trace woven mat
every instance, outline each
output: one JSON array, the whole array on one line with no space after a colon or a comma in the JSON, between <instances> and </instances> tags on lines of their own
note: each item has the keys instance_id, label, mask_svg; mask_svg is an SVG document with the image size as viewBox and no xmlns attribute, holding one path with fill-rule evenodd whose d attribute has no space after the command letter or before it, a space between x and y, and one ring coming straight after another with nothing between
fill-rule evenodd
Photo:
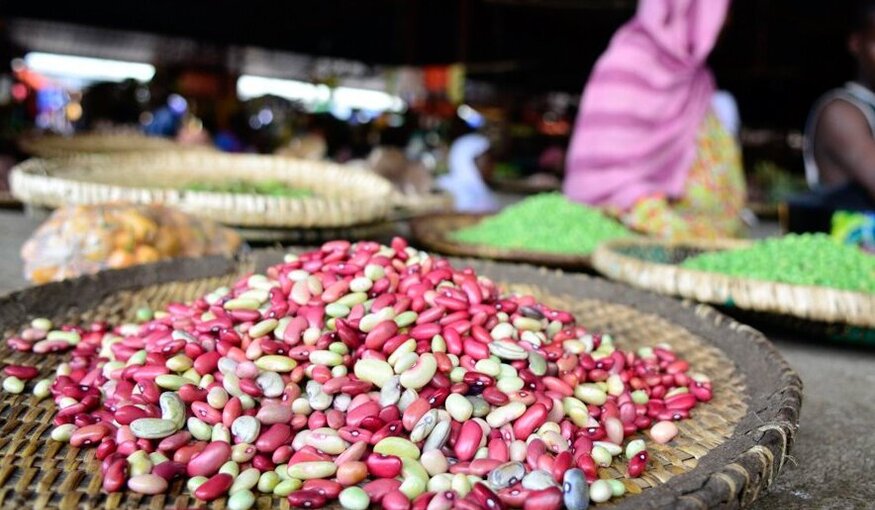
<instances>
[{"instance_id":1,"label":"woven mat","mask_svg":"<svg viewBox=\"0 0 875 510\"><path fill-rule=\"evenodd\" d=\"M610 332L624 349L667 342L691 362L692 370L707 374L714 381L714 400L693 410L692 418L680 423L681 435L669 447L647 443L653 458L644 476L633 480L625 479L621 463L600 470L600 477L622 479L630 495L612 502L616 508L677 508L681 501L711 506L728 501L729 509L749 503L776 475L793 440L802 383L759 335L725 319L707 308L688 309L670 300L649 296L593 279L529 268L467 261L479 271L496 279L505 289L532 294L553 306L568 308L586 327ZM93 459L94 449L81 450L49 440L54 405L50 401L36 402L28 395L3 394L0 403L0 508L30 507L37 508L185 508L205 506L188 495L181 480L173 483L168 495L144 496L128 492L107 495L102 493L98 462ZM207 276L241 271L241 267L220 258L200 262L162 263L149 268L134 268L29 290L0 299L0 328L5 336L13 333L34 315L46 315L56 321L132 320L135 309L141 306L161 307L174 300L189 300L236 278ZM62 356L45 357L11 351L3 344L0 348L0 362L32 364L41 368L41 377L48 377ZM287 499L259 496L256 508L288 508ZM728 352L713 342L716 332L732 337ZM750 356L750 366L738 364L740 353ZM194 278L191 282L160 282L183 277ZM640 301L650 309L644 312L631 307ZM775 420L785 425L774 425L771 432L762 428ZM212 503L212 508L225 508L223 500ZM605 292L613 292L617 299L604 299ZM743 462L751 454L756 463ZM741 351L732 352L736 343ZM263 268L264 261L253 263Z\"/></svg>"}]
</instances>

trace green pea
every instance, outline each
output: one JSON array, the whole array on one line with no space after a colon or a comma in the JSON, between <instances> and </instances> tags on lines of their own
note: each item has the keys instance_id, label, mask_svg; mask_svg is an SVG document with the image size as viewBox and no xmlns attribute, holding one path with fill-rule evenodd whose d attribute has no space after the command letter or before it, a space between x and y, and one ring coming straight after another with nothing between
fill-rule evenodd
<instances>
[{"instance_id":1,"label":"green pea","mask_svg":"<svg viewBox=\"0 0 875 510\"><path fill-rule=\"evenodd\" d=\"M855 247L841 244L825 234L792 234L783 237L763 240L755 243L749 247L739 249L709 252L688 258L681 264L684 268L739 277L790 284L820 286L867 293L875 293L875 258Z\"/></svg>"},{"instance_id":2,"label":"green pea","mask_svg":"<svg viewBox=\"0 0 875 510\"><path fill-rule=\"evenodd\" d=\"M629 230L596 210L568 200L560 193L546 193L530 197L506 208L496 215L487 218L472 226L453 232L451 237L462 243L484 245L512 249L521 249L554 253L585 255L591 253L602 241L631 235Z\"/></svg>"}]
</instances>

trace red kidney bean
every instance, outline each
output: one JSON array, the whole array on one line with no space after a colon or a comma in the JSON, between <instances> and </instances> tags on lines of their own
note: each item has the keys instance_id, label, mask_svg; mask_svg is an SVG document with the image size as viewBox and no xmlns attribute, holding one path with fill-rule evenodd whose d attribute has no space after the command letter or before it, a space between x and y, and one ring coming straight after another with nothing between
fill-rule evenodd
<instances>
[{"instance_id":1,"label":"red kidney bean","mask_svg":"<svg viewBox=\"0 0 875 510\"><path fill-rule=\"evenodd\" d=\"M102 440L100 444L97 448L95 453L95 457L99 460L103 460L107 458L117 450L117 444L115 440L109 437L107 437Z\"/></svg>"},{"instance_id":2,"label":"red kidney bean","mask_svg":"<svg viewBox=\"0 0 875 510\"><path fill-rule=\"evenodd\" d=\"M201 401L205 400L208 393L206 389L198 387L192 384L185 384L178 390L178 394L183 401L189 404L201 400Z\"/></svg>"},{"instance_id":3,"label":"red kidney bean","mask_svg":"<svg viewBox=\"0 0 875 510\"><path fill-rule=\"evenodd\" d=\"M218 473L213 475L205 482L198 487L194 492L194 496L199 499L205 501L211 501L217 499L227 493L233 483L233 478L230 474L224 473Z\"/></svg>"},{"instance_id":4,"label":"red kidney bean","mask_svg":"<svg viewBox=\"0 0 875 510\"><path fill-rule=\"evenodd\" d=\"M542 490L530 491L527 498L524 503L523 510L559 510L562 506L563 497L560 489L556 487L550 487Z\"/></svg>"},{"instance_id":5,"label":"red kidney bean","mask_svg":"<svg viewBox=\"0 0 875 510\"><path fill-rule=\"evenodd\" d=\"M174 461L186 464L197 454L201 452L206 448L207 444L206 442L196 442L177 449L173 456ZM121 452L124 443L119 443L119 451Z\"/></svg>"},{"instance_id":6,"label":"red kidney bean","mask_svg":"<svg viewBox=\"0 0 875 510\"><path fill-rule=\"evenodd\" d=\"M392 436L400 436L403 432L402 422L396 421L388 423L383 427L372 435L369 441L369 443L374 445L384 438Z\"/></svg>"},{"instance_id":7,"label":"red kidney bean","mask_svg":"<svg viewBox=\"0 0 875 510\"><path fill-rule=\"evenodd\" d=\"M263 472L275 469L276 465L266 454L261 453L255 455L252 460L252 466L259 470Z\"/></svg>"},{"instance_id":8,"label":"red kidney bean","mask_svg":"<svg viewBox=\"0 0 875 510\"><path fill-rule=\"evenodd\" d=\"M501 437L490 439L488 443L488 458L498 460L502 462L506 462L509 461L509 450L506 442Z\"/></svg>"},{"instance_id":9,"label":"red kidney bean","mask_svg":"<svg viewBox=\"0 0 875 510\"><path fill-rule=\"evenodd\" d=\"M231 453L231 448L229 444L223 441L215 441L208 444L200 453L196 455L188 462L187 471L189 476L210 476L217 472L221 465L230 459Z\"/></svg>"},{"instance_id":10,"label":"red kidney bean","mask_svg":"<svg viewBox=\"0 0 875 510\"><path fill-rule=\"evenodd\" d=\"M562 485L565 472L574 465L574 460L570 451L564 451L557 454L553 461L552 470L551 472L556 482Z\"/></svg>"},{"instance_id":11,"label":"red kidney bean","mask_svg":"<svg viewBox=\"0 0 875 510\"><path fill-rule=\"evenodd\" d=\"M373 434L369 431L363 428L347 427L343 427L338 430L338 435L346 441L352 443L360 441L371 443ZM376 444L375 440L372 444Z\"/></svg>"},{"instance_id":12,"label":"red kidney bean","mask_svg":"<svg viewBox=\"0 0 875 510\"><path fill-rule=\"evenodd\" d=\"M630 478L638 478L643 472L645 470L649 455L647 451L641 451L630 459L627 464L627 473Z\"/></svg>"},{"instance_id":13,"label":"red kidney bean","mask_svg":"<svg viewBox=\"0 0 875 510\"><path fill-rule=\"evenodd\" d=\"M491 510L504 510L505 505L497 494L490 489L483 483L474 483L468 497L473 499L483 508Z\"/></svg>"},{"instance_id":14,"label":"red kidney bean","mask_svg":"<svg viewBox=\"0 0 875 510\"><path fill-rule=\"evenodd\" d=\"M110 425L103 423L96 423L98 424L87 425L74 431L70 438L70 444L75 447L88 446L100 442L103 438L107 436L112 432L112 428Z\"/></svg>"},{"instance_id":15,"label":"red kidney bean","mask_svg":"<svg viewBox=\"0 0 875 510\"><path fill-rule=\"evenodd\" d=\"M710 387L697 382L695 382L689 386L689 390L696 398L698 400L702 402L707 402L711 400L713 395L712 391Z\"/></svg>"},{"instance_id":16,"label":"red kidney bean","mask_svg":"<svg viewBox=\"0 0 875 510\"><path fill-rule=\"evenodd\" d=\"M377 417L381 410L379 403L373 401L369 401L352 409L347 412L346 421L346 425L354 427L359 426L363 420L369 417Z\"/></svg>"},{"instance_id":17,"label":"red kidney bean","mask_svg":"<svg viewBox=\"0 0 875 510\"><path fill-rule=\"evenodd\" d=\"M120 458L111 463L104 474L102 485L103 489L107 492L117 492L122 490L125 486L127 475L127 460Z\"/></svg>"},{"instance_id":18,"label":"red kidney bean","mask_svg":"<svg viewBox=\"0 0 875 510\"><path fill-rule=\"evenodd\" d=\"M582 454L576 458L576 466L581 469L584 473L588 482L592 482L598 479L597 465L589 454Z\"/></svg>"},{"instance_id":19,"label":"red kidney bean","mask_svg":"<svg viewBox=\"0 0 875 510\"><path fill-rule=\"evenodd\" d=\"M331 461L331 457L324 454L312 446L306 445L292 455L289 460L289 464L295 464L300 462L323 461Z\"/></svg>"},{"instance_id":20,"label":"red kidney bean","mask_svg":"<svg viewBox=\"0 0 875 510\"><path fill-rule=\"evenodd\" d=\"M469 474L481 477L485 477L490 472L502 464L502 462L497 459L484 458L482 459L476 459L471 461L467 470Z\"/></svg>"},{"instance_id":21,"label":"red kidney bean","mask_svg":"<svg viewBox=\"0 0 875 510\"><path fill-rule=\"evenodd\" d=\"M235 420L242 415L242 403L238 397L232 397L226 403L222 411L222 422L224 426L230 428L234 421Z\"/></svg>"},{"instance_id":22,"label":"red kidney bean","mask_svg":"<svg viewBox=\"0 0 875 510\"><path fill-rule=\"evenodd\" d=\"M325 496L314 490L302 490L304 489L290 493L287 499L290 505L295 508L303 508L307 509L322 508L327 504L328 500Z\"/></svg>"},{"instance_id":23,"label":"red kidney bean","mask_svg":"<svg viewBox=\"0 0 875 510\"><path fill-rule=\"evenodd\" d=\"M191 408L193 415L208 424L213 425L222 422L222 413L218 410L211 407L205 402L200 401L191 403Z\"/></svg>"},{"instance_id":24,"label":"red kidney bean","mask_svg":"<svg viewBox=\"0 0 875 510\"><path fill-rule=\"evenodd\" d=\"M398 330L397 324L392 320L386 320L376 325L367 335L364 342L365 346L370 349L380 349L386 341L394 336Z\"/></svg>"},{"instance_id":25,"label":"red kidney bean","mask_svg":"<svg viewBox=\"0 0 875 510\"><path fill-rule=\"evenodd\" d=\"M271 456L271 461L276 464L287 463L292 456L294 452L289 445L283 445L274 451Z\"/></svg>"},{"instance_id":26,"label":"red kidney bean","mask_svg":"<svg viewBox=\"0 0 875 510\"><path fill-rule=\"evenodd\" d=\"M406 495L397 490L393 490L385 494L381 500L381 505L384 510L409 510L411 505L409 500Z\"/></svg>"},{"instance_id":27,"label":"red kidney bean","mask_svg":"<svg viewBox=\"0 0 875 510\"><path fill-rule=\"evenodd\" d=\"M312 479L304 482L302 488L304 490L312 490L317 492L329 500L337 499L338 495L344 488L341 484L334 481L319 479Z\"/></svg>"},{"instance_id":28,"label":"red kidney bean","mask_svg":"<svg viewBox=\"0 0 875 510\"><path fill-rule=\"evenodd\" d=\"M457 458L461 461L467 461L473 459L476 452L479 447L483 434L483 430L477 422L472 421L468 421L463 424L460 432L455 444L454 449Z\"/></svg>"},{"instance_id":29,"label":"red kidney bean","mask_svg":"<svg viewBox=\"0 0 875 510\"><path fill-rule=\"evenodd\" d=\"M415 498L411 503L411 510L427 510L428 506L435 495L435 493L429 492L424 492Z\"/></svg>"},{"instance_id":30,"label":"red kidney bean","mask_svg":"<svg viewBox=\"0 0 875 510\"><path fill-rule=\"evenodd\" d=\"M401 481L394 478L378 478L365 483L361 488L367 493L372 504L379 504L387 493L398 489L401 485Z\"/></svg>"},{"instance_id":31,"label":"red kidney bean","mask_svg":"<svg viewBox=\"0 0 875 510\"><path fill-rule=\"evenodd\" d=\"M168 481L182 476L186 474L186 468L185 464L172 461L165 461L153 467L152 473Z\"/></svg>"},{"instance_id":32,"label":"red kidney bean","mask_svg":"<svg viewBox=\"0 0 875 510\"><path fill-rule=\"evenodd\" d=\"M506 507L515 508L522 508L529 496L530 492L522 487L518 484L507 488L502 489L498 492L498 496L501 501Z\"/></svg>"},{"instance_id":33,"label":"red kidney bean","mask_svg":"<svg viewBox=\"0 0 875 510\"><path fill-rule=\"evenodd\" d=\"M522 438L526 438L531 435L534 431L546 422L548 412L547 407L540 403L536 403L527 409L526 412L515 421L513 427L515 437Z\"/></svg>"},{"instance_id":34,"label":"red kidney bean","mask_svg":"<svg viewBox=\"0 0 875 510\"><path fill-rule=\"evenodd\" d=\"M265 430L263 429L255 443L256 449L260 452L271 452L289 440L291 436L291 429L288 425L280 423L275 423Z\"/></svg>"},{"instance_id":35,"label":"red kidney bean","mask_svg":"<svg viewBox=\"0 0 875 510\"><path fill-rule=\"evenodd\" d=\"M404 428L409 431L412 430L415 425L423 415L431 409L431 407L425 398L420 397L413 401L403 412L401 421Z\"/></svg>"},{"instance_id":36,"label":"red kidney bean","mask_svg":"<svg viewBox=\"0 0 875 510\"><path fill-rule=\"evenodd\" d=\"M372 453L365 460L369 473L374 476L380 478L393 478L399 475L401 471L402 465L401 459L395 456Z\"/></svg>"},{"instance_id":37,"label":"red kidney bean","mask_svg":"<svg viewBox=\"0 0 875 510\"><path fill-rule=\"evenodd\" d=\"M436 335L441 334L441 328L439 324L431 323L426 323L422 324L419 324L410 329L409 334L411 337L417 340L431 340Z\"/></svg>"},{"instance_id":38,"label":"red kidney bean","mask_svg":"<svg viewBox=\"0 0 875 510\"><path fill-rule=\"evenodd\" d=\"M165 438L160 441L157 447L159 451L174 451L189 443L192 437L190 432L183 430Z\"/></svg>"},{"instance_id":39,"label":"red kidney bean","mask_svg":"<svg viewBox=\"0 0 875 510\"><path fill-rule=\"evenodd\" d=\"M36 367L21 365L6 365L3 370L7 376L13 376L23 380L29 380L35 378L39 375L39 371Z\"/></svg>"},{"instance_id":40,"label":"red kidney bean","mask_svg":"<svg viewBox=\"0 0 875 510\"><path fill-rule=\"evenodd\" d=\"M665 399L665 405L668 410L683 410L687 411L695 406L697 402L696 396L690 393L681 393Z\"/></svg>"},{"instance_id":41,"label":"red kidney bean","mask_svg":"<svg viewBox=\"0 0 875 510\"><path fill-rule=\"evenodd\" d=\"M435 388L431 393L426 400L430 407L434 408L443 406L447 398L451 392L449 388Z\"/></svg>"},{"instance_id":42,"label":"red kidney bean","mask_svg":"<svg viewBox=\"0 0 875 510\"><path fill-rule=\"evenodd\" d=\"M494 406L501 406L509 402L509 397L503 392L494 387L490 386L484 389L481 395L486 401Z\"/></svg>"},{"instance_id":43,"label":"red kidney bean","mask_svg":"<svg viewBox=\"0 0 875 510\"><path fill-rule=\"evenodd\" d=\"M494 378L488 375L474 371L469 371L464 374L462 382L463 382L469 386L469 388L474 387L484 389L487 387L494 386L495 382Z\"/></svg>"}]
</instances>

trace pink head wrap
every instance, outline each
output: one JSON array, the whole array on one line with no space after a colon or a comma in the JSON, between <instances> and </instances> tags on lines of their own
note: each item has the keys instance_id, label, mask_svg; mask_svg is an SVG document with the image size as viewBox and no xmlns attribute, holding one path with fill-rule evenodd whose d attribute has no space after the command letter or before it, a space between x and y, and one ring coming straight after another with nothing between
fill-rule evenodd
<instances>
[{"instance_id":1,"label":"pink head wrap","mask_svg":"<svg viewBox=\"0 0 875 510\"><path fill-rule=\"evenodd\" d=\"M607 50L598 61L586 86L567 158L564 192L572 200L601 206L630 207L637 199L651 194L680 195L696 153L695 141L698 129L708 109L715 88L714 79L704 63L715 43L724 21L730 0L640 0L636 15L615 34Z\"/></svg>"}]
</instances>

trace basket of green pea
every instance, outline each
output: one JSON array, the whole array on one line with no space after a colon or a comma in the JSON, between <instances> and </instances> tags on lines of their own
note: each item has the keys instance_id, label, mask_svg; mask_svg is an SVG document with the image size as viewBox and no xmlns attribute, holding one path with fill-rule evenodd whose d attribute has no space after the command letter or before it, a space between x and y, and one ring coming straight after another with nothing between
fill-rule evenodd
<instances>
[{"instance_id":1,"label":"basket of green pea","mask_svg":"<svg viewBox=\"0 0 875 510\"><path fill-rule=\"evenodd\" d=\"M597 210L569 201L558 193L545 193L529 197L494 214L447 213L424 216L411 220L411 235L416 243L432 251L449 255L489 259L569 269L592 269L590 255L600 243L607 240L630 237L632 232Z\"/></svg>"},{"instance_id":2,"label":"basket of green pea","mask_svg":"<svg viewBox=\"0 0 875 510\"><path fill-rule=\"evenodd\" d=\"M742 310L792 317L822 324L837 324L870 329L875 328L875 257L851 246L841 244L824 234L790 235L753 242L727 240L706 242L702 241L667 242L649 239L625 239L604 243L593 254L593 266L607 277L656 292Z\"/></svg>"}]
</instances>

